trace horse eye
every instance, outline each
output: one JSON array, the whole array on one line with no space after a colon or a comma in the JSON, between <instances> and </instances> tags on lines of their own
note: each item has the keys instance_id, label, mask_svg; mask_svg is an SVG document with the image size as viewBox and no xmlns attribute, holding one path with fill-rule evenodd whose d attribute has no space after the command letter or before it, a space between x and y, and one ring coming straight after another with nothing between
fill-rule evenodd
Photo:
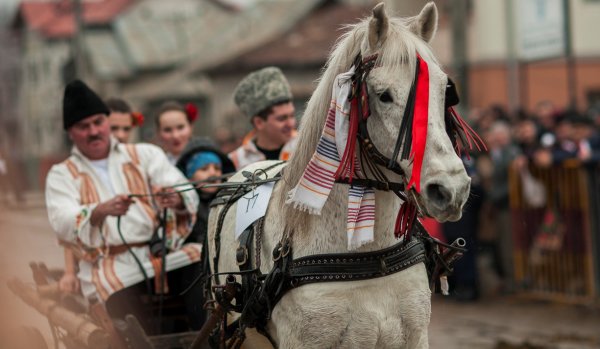
<instances>
[{"instance_id":1,"label":"horse eye","mask_svg":"<svg viewBox=\"0 0 600 349\"><path fill-rule=\"evenodd\" d=\"M459 97L457 92L455 83L449 78L448 79L448 84L446 85L445 98L445 107L448 108L458 104L459 102Z\"/></svg>"},{"instance_id":2,"label":"horse eye","mask_svg":"<svg viewBox=\"0 0 600 349\"><path fill-rule=\"evenodd\" d=\"M379 96L379 100L384 103L389 103L393 102L393 99L390 93L386 90L381 94Z\"/></svg>"}]
</instances>

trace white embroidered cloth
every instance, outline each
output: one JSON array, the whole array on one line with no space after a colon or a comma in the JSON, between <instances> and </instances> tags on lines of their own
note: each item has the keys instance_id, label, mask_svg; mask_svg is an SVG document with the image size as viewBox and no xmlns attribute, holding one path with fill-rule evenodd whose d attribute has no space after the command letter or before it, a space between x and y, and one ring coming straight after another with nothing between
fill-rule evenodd
<instances>
[{"instance_id":1,"label":"white embroidered cloth","mask_svg":"<svg viewBox=\"0 0 600 349\"><path fill-rule=\"evenodd\" d=\"M348 136L350 108L351 104L348 98L351 88L351 78L354 72L354 67L349 71L337 76L334 82L332 93L332 98L325 125L316 150L308 164L298 184L288 194L287 204L292 204L296 208L307 211L311 214L320 214L327 200L335 182L335 174L338 168L346 146ZM354 185L349 188L347 215L348 250L352 250L373 241L375 213L375 195L373 189ZM356 177L361 175L360 169L356 160L354 171Z\"/></svg>"}]
</instances>

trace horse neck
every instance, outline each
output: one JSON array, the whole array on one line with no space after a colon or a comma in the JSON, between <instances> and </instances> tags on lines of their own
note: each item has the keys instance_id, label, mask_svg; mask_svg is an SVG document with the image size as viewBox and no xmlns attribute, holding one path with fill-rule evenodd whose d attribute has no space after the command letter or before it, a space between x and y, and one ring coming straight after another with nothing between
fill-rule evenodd
<instances>
[{"instance_id":1,"label":"horse neck","mask_svg":"<svg viewBox=\"0 0 600 349\"><path fill-rule=\"evenodd\" d=\"M318 253L347 252L347 242L346 223L348 200L348 185L336 184L332 190L326 203L322 210L321 215L312 215L298 210L289 205L285 205L281 216L277 219L280 226L294 227L296 234L294 241L294 246L299 245L299 249L308 251L313 254ZM296 150L284 170L278 200L281 205L285 202L288 192L294 188L299 181L315 151L323 130L325 120L330 104L332 84L336 75L341 74L341 69L330 68L326 70L309 103L302 119ZM400 201L393 193L377 191L375 195L376 199L376 212L374 242L366 245L358 250L373 250L390 245L394 242L393 233L394 224ZM346 66L337 64L333 67Z\"/></svg>"}]
</instances>

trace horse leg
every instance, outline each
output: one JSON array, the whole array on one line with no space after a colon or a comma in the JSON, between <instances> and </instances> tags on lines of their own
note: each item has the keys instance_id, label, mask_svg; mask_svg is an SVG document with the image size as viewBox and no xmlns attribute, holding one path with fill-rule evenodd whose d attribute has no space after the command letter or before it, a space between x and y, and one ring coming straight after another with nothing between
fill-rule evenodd
<instances>
[{"instance_id":1,"label":"horse leg","mask_svg":"<svg viewBox=\"0 0 600 349\"><path fill-rule=\"evenodd\" d=\"M431 292L429 288L426 270L424 264L418 264L404 271L404 282L397 293L404 296L406 300L402 307L402 325L406 342L405 348L414 349L429 349L428 336L428 329L430 321L431 309Z\"/></svg>"},{"instance_id":2,"label":"horse leg","mask_svg":"<svg viewBox=\"0 0 600 349\"><path fill-rule=\"evenodd\" d=\"M428 336L428 332L427 328L423 328L425 329L420 329L410 334L407 341L407 348L422 349L428 349L429 347Z\"/></svg>"}]
</instances>

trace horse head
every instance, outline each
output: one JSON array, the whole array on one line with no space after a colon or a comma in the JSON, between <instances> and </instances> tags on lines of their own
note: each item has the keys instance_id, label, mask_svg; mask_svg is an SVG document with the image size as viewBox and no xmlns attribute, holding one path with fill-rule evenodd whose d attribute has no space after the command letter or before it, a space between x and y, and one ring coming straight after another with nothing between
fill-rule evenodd
<instances>
[{"instance_id":1,"label":"horse head","mask_svg":"<svg viewBox=\"0 0 600 349\"><path fill-rule=\"evenodd\" d=\"M409 157L402 158L402 149L410 145L405 143L395 152L403 118L407 117L405 110L415 103L427 103L425 110L421 109L425 114L426 130L423 135L426 139L422 159L420 182L414 187L422 189L412 190L412 198L422 211L440 221L457 220L461 217L463 206L468 198L470 187L470 179L467 175L463 164L455 149L446 128L447 106L446 88L452 87L447 75L440 67L427 44L435 34L438 16L435 4L430 1L417 16L403 19L389 18L386 14L382 2L373 9L373 17L369 20L365 37L362 44L363 56L377 55L377 62L366 79L371 115L368 120L368 131L376 148L385 156L397 162L408 180L416 162L416 149L412 149ZM429 85L425 101L421 101L417 87L416 98L411 101L409 95L416 82ZM416 73L419 60L425 61L427 73L421 69ZM413 122L412 138L419 136L415 131ZM424 74L428 74L428 81L423 80Z\"/></svg>"},{"instance_id":2,"label":"horse head","mask_svg":"<svg viewBox=\"0 0 600 349\"><path fill-rule=\"evenodd\" d=\"M447 97L448 90L455 93L453 84L441 68L428 44L436 32L438 15L436 5L431 1L422 10L418 16L406 18L392 18L387 16L382 3L374 7L372 16L356 24L348 26L331 53L317 87L308 103L301 121L298 146L287 168L285 194L299 181L316 148L322 134L337 76L347 72L358 63L368 61L370 65L362 83L365 87L370 115L362 124L369 135L369 141L386 162L376 160L377 168L382 170L390 182L410 184L406 191L406 197L425 214L441 222L459 219L470 190L470 179L455 148L456 132L450 127L451 136L447 131L451 105L456 104L456 96ZM412 171L415 164L415 148L410 140L399 141L402 128L414 141L420 134L412 127L401 127L407 115L406 109L418 106L426 106L421 125L427 129L421 133L420 170ZM416 85L427 91L425 98L422 93L416 93L416 100L409 98L411 91ZM415 187L411 181L413 172L419 174ZM355 153L360 157L365 144L358 139L361 149ZM427 82L420 83L426 72ZM427 68L417 70L424 63ZM464 146L465 138L460 137ZM374 178L367 173L366 178Z\"/></svg>"}]
</instances>

